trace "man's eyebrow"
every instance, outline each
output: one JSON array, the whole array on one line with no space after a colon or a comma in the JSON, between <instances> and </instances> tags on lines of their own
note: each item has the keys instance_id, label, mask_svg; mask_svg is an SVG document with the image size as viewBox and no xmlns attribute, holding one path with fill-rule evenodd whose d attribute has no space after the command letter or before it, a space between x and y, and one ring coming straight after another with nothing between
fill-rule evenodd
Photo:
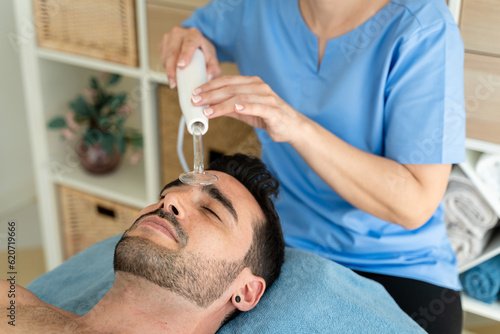
<instances>
[{"instance_id":1,"label":"man's eyebrow","mask_svg":"<svg viewBox=\"0 0 500 334\"><path fill-rule=\"evenodd\" d=\"M164 191L168 189L173 187L185 185L178 179L177 179L173 181L164 186L160 193L159 198L162 198L162 195Z\"/></svg>"},{"instance_id":2,"label":"man's eyebrow","mask_svg":"<svg viewBox=\"0 0 500 334\"><path fill-rule=\"evenodd\" d=\"M233 217L236 223L238 222L238 216L230 199L222 193L221 193L219 189L213 185L206 185L208 186L203 186L202 190L206 193L212 198L217 201L225 207L230 213Z\"/></svg>"}]
</instances>

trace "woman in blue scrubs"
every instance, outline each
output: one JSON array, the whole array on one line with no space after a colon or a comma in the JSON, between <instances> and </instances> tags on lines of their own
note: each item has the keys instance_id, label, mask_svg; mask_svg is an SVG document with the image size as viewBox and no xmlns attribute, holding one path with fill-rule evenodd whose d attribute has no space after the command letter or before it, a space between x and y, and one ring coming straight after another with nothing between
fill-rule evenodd
<instances>
[{"instance_id":1,"label":"woman in blue scrubs","mask_svg":"<svg viewBox=\"0 0 500 334\"><path fill-rule=\"evenodd\" d=\"M209 118L231 116L254 126L262 146L262 159L281 182L282 190L277 205L288 246L310 251L349 267L360 274L383 284L403 310L430 333L461 333L462 320L457 263L446 234L441 203L452 164L464 160L465 120L463 89L463 46L458 29L443 0L251 0L216 0L197 10L183 25L166 34L162 43L162 57L171 88L175 88L175 69L185 67L197 47L206 55L208 76L215 78L193 92L193 104L206 106L205 113ZM242 76L220 77L219 61L236 62Z\"/></svg>"}]
</instances>

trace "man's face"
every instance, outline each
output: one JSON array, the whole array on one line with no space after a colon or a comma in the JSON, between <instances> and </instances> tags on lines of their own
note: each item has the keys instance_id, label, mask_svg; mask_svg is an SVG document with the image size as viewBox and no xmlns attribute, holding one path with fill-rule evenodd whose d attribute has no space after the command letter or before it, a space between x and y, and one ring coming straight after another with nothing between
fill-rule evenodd
<instances>
[{"instance_id":1,"label":"man's face","mask_svg":"<svg viewBox=\"0 0 500 334\"><path fill-rule=\"evenodd\" d=\"M116 247L115 256L115 271L124 271L144 278L158 285L166 288L192 301L202 307L208 306L225 292L244 267L243 260L252 242L254 223L263 221L263 214L257 202L248 190L234 178L224 173L211 171L220 178L216 184L209 186L194 186L181 184L162 190L159 202L145 208L139 213L139 217L127 231Z\"/></svg>"}]
</instances>

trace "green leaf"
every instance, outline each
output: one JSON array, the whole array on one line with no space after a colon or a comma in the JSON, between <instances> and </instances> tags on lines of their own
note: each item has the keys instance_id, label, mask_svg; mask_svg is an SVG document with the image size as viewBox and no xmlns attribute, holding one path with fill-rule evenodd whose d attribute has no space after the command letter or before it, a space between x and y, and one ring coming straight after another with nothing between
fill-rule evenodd
<instances>
[{"instance_id":1,"label":"green leaf","mask_svg":"<svg viewBox=\"0 0 500 334\"><path fill-rule=\"evenodd\" d=\"M102 94L103 92L103 103L105 104L109 104L112 99L114 96L114 94L113 93L109 93L109 94L103 91Z\"/></svg>"},{"instance_id":2,"label":"green leaf","mask_svg":"<svg viewBox=\"0 0 500 334\"><path fill-rule=\"evenodd\" d=\"M94 118L97 118L99 115L97 110L94 106L90 105L87 104L87 110L90 116Z\"/></svg>"},{"instance_id":3,"label":"green leaf","mask_svg":"<svg viewBox=\"0 0 500 334\"><path fill-rule=\"evenodd\" d=\"M117 74L112 74L109 79L108 84L110 86L115 86L121 79L121 75Z\"/></svg>"},{"instance_id":4,"label":"green leaf","mask_svg":"<svg viewBox=\"0 0 500 334\"><path fill-rule=\"evenodd\" d=\"M90 115L89 109L87 104L83 96L79 95L74 101L70 102L70 107L75 113L75 115L81 118L88 118Z\"/></svg>"},{"instance_id":5,"label":"green leaf","mask_svg":"<svg viewBox=\"0 0 500 334\"><path fill-rule=\"evenodd\" d=\"M99 90L99 85L98 81L96 77L91 77L90 82L90 86L92 89Z\"/></svg>"},{"instance_id":6,"label":"green leaf","mask_svg":"<svg viewBox=\"0 0 500 334\"><path fill-rule=\"evenodd\" d=\"M103 116L98 119L98 123L102 130L104 130L108 129L111 125L112 123L109 117Z\"/></svg>"},{"instance_id":7,"label":"green leaf","mask_svg":"<svg viewBox=\"0 0 500 334\"><path fill-rule=\"evenodd\" d=\"M115 138L114 135L108 132L107 132L103 134L103 138L102 145L106 152L110 155L114 154L113 153L113 146L115 142Z\"/></svg>"},{"instance_id":8,"label":"green leaf","mask_svg":"<svg viewBox=\"0 0 500 334\"><path fill-rule=\"evenodd\" d=\"M116 142L118 150L123 154L125 152L126 146L126 142L124 134L124 131L118 131L117 135L116 136Z\"/></svg>"},{"instance_id":9,"label":"green leaf","mask_svg":"<svg viewBox=\"0 0 500 334\"><path fill-rule=\"evenodd\" d=\"M110 107L113 111L114 110L118 108L124 104L127 98L127 94L125 93L119 93L121 94L117 94L115 97L114 96L110 102Z\"/></svg>"},{"instance_id":10,"label":"green leaf","mask_svg":"<svg viewBox=\"0 0 500 334\"><path fill-rule=\"evenodd\" d=\"M110 94L106 94L103 90L101 93L102 93L101 98L98 105L96 103L96 107L100 109L104 108L110 101L113 97L114 96Z\"/></svg>"},{"instance_id":11,"label":"green leaf","mask_svg":"<svg viewBox=\"0 0 500 334\"><path fill-rule=\"evenodd\" d=\"M68 126L67 125L65 118L61 116L56 116L58 117L54 117L48 124L48 127L51 129L60 129Z\"/></svg>"},{"instance_id":12,"label":"green leaf","mask_svg":"<svg viewBox=\"0 0 500 334\"><path fill-rule=\"evenodd\" d=\"M131 142L133 146L140 148L143 148L143 140L142 136L138 137L131 138Z\"/></svg>"}]
</instances>

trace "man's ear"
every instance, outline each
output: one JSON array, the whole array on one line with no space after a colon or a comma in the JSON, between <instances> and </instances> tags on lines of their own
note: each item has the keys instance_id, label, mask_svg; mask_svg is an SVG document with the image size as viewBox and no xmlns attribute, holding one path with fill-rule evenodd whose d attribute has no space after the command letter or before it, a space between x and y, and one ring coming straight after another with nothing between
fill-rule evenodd
<instances>
[{"instance_id":1,"label":"man's ear","mask_svg":"<svg viewBox=\"0 0 500 334\"><path fill-rule=\"evenodd\" d=\"M250 274L246 280L245 285L238 289L232 296L231 301L234 306L241 311L248 311L252 309L257 305L265 290L266 286L265 280L261 277Z\"/></svg>"}]
</instances>

